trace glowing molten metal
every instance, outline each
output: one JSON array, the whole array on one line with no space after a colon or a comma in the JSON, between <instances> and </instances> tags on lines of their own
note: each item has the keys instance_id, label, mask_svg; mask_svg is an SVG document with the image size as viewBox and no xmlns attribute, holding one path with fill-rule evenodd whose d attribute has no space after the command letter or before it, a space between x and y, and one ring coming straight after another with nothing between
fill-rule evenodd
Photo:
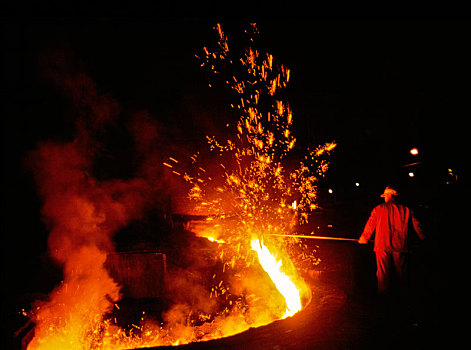
<instances>
[{"instance_id":1,"label":"glowing molten metal","mask_svg":"<svg viewBox=\"0 0 471 350\"><path fill-rule=\"evenodd\" d=\"M271 254L267 247L262 244L258 239L253 239L251 243L252 250L257 252L259 262L267 274L268 274L278 290L283 296L286 302L286 312L282 318L290 317L302 309L300 291L288 275L282 272L282 261L281 259L277 261L276 257Z\"/></svg>"}]
</instances>

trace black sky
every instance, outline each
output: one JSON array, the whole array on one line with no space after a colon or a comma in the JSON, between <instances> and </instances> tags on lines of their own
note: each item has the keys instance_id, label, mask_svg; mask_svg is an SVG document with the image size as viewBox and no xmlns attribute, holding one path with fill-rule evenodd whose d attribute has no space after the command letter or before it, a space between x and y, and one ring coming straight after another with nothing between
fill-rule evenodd
<instances>
[{"instance_id":1,"label":"black sky","mask_svg":"<svg viewBox=\"0 0 471 350\"><path fill-rule=\"evenodd\" d=\"M127 113L146 109L169 129L182 128L181 138L189 137L188 133L203 137L227 108L225 95L207 88L209 76L201 70L195 57L204 45L211 45L216 40L211 27L219 20L227 30L230 39L237 41L246 25L253 19L258 22L263 47L273 54L276 61L289 67L293 73L287 97L294 112L300 147L334 139L340 143L339 152L346 151L347 167L377 168L380 163L389 159L405 162L410 146L420 147L421 155L448 160L447 167L459 166L465 144L464 126L469 110L466 104L468 85L467 22L447 19L372 19L263 16L259 18L235 17L96 16L73 17L57 14L50 17L39 15L8 19L5 33L7 49L3 67L8 84L3 91L10 117L4 118L7 158L15 159L42 139L66 137L72 124L66 101L58 90L42 79L41 57L50 50L71 51L84 70L95 80L99 91L109 93L116 99Z\"/></svg>"}]
</instances>

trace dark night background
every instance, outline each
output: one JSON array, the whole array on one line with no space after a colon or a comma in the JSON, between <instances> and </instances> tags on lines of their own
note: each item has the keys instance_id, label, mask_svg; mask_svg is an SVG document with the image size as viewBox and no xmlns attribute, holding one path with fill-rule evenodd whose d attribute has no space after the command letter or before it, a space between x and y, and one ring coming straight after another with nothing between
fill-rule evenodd
<instances>
[{"instance_id":1,"label":"dark night background","mask_svg":"<svg viewBox=\"0 0 471 350\"><path fill-rule=\"evenodd\" d=\"M232 41L237 41L246 25L254 20L258 25L262 45L280 63L291 68L291 78L286 97L294 113L294 125L299 149L334 140L339 144L331 160L331 169L320 185L319 203L325 210L324 220L333 220L332 234L358 237L371 209L381 201L380 195L386 185L397 184L406 201L421 215L435 240L441 244L440 255L451 256L452 241L459 241L466 233L461 225L460 200L468 194L467 180L469 113L469 23L458 10L411 8L402 10L382 8L369 16L370 7L342 8L311 7L309 16L304 9L253 7L249 3L229 9L215 1L207 10L195 5L191 8L180 5L151 5L143 1L128 5L103 1L92 5L52 5L44 7L33 3L24 3L16 8L6 8L2 20L2 120L3 124L2 181L2 285L12 294L47 292L38 288L41 271L47 263L47 232L40 218L40 202L30 172L25 169L25 156L39 141L48 139L69 140L73 133L73 115L70 102L57 87L42 78L40 60L45 51L57 49L70 51L95 81L98 91L111 94L121 106L124 115L145 109L164 126L176 143L193 147L207 134L215 132L228 111L226 93L208 87L209 76L200 67L195 55L206 45L213 45L215 41L213 26L219 21ZM110 149L113 159L125 157L125 149ZM419 148L419 155L414 157L408 153L413 146ZM126 169L113 169L108 176L119 174Z\"/></svg>"}]
</instances>

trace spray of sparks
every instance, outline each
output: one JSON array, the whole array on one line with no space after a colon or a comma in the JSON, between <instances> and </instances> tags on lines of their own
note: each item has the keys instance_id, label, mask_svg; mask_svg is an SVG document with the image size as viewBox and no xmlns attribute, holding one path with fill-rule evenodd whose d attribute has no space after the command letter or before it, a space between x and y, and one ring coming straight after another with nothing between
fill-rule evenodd
<instances>
[{"instance_id":1,"label":"spray of sparks","mask_svg":"<svg viewBox=\"0 0 471 350\"><path fill-rule=\"evenodd\" d=\"M307 152L303 159L294 166L292 160L289 156L296 146L296 139L292 131L293 113L288 103L283 100L282 92L288 85L290 78L290 70L281 64L277 64L271 54L261 52L251 47L246 48L242 56L237 58L232 56L229 47L228 39L219 23L215 28L218 35L218 45L213 51L205 46L202 57L197 56L201 61L201 66L206 67L236 93L237 101L230 107L240 115L234 126L235 130L234 138L221 141L213 136L206 136L210 150L217 153L217 157L220 161L218 171L208 174L204 167L196 166L193 172L181 172L184 179L192 185L188 197L196 202L198 209L211 215L208 220L217 222L214 226L219 232L218 236L240 243L245 242L253 235L259 236L265 234L290 234L297 223L303 224L308 222L310 212L317 208L317 184L328 168L328 156L336 146L335 142L327 143ZM258 33L257 26L253 23L246 32L252 44ZM198 155L194 155L191 160L198 165L197 159ZM221 72L230 72L234 74L225 75Z\"/></svg>"},{"instance_id":2,"label":"spray of sparks","mask_svg":"<svg viewBox=\"0 0 471 350\"><path fill-rule=\"evenodd\" d=\"M328 168L328 157L337 144L332 142L308 150L301 161L289 156L296 147L296 139L292 131L293 121L293 111L283 97L282 91L287 87L290 79L290 70L281 64L277 64L271 54L260 52L249 45L240 57L235 57L231 54L228 38L219 24L215 27L218 37L218 44L215 49L203 48L203 54L197 57L206 68L221 82L232 90L236 97L230 108L238 114L238 120L226 126L234 129L233 137L222 141L213 136L207 136L209 150L213 153L211 171L207 170L198 159L198 154L191 156L192 170L175 172L192 185L188 197L195 202L198 209L207 216L206 222L192 228L198 235L219 243L220 258L224 262L222 274L237 273L252 264L261 265L284 297L286 304L276 317L281 318L292 315L301 309L301 304L306 302L309 292L307 286L297 272L302 266L310 268L319 262L311 250L294 237L282 238L272 236L278 234L289 235L294 234L298 224L306 224L309 219L309 213L317 208L317 184ZM222 277L221 282L214 286L211 296L228 298L231 294ZM246 32L251 44L259 32L253 23ZM178 161L169 159L167 167L178 167Z\"/></svg>"}]
</instances>

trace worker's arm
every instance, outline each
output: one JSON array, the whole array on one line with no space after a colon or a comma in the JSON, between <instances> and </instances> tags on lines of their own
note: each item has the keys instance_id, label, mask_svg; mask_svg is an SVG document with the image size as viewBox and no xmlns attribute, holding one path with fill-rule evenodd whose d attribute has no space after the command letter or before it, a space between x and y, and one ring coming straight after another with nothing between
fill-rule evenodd
<instances>
[{"instance_id":1,"label":"worker's arm","mask_svg":"<svg viewBox=\"0 0 471 350\"><path fill-rule=\"evenodd\" d=\"M411 210L411 217L413 225L414 228L419 238L423 240L425 237L423 233L422 226L419 221L418 221L414 215L414 214Z\"/></svg>"},{"instance_id":2,"label":"worker's arm","mask_svg":"<svg viewBox=\"0 0 471 350\"><path fill-rule=\"evenodd\" d=\"M366 244L373 233L376 227L377 219L377 213L376 208L374 208L366 224L363 232L358 241L361 244Z\"/></svg>"}]
</instances>

